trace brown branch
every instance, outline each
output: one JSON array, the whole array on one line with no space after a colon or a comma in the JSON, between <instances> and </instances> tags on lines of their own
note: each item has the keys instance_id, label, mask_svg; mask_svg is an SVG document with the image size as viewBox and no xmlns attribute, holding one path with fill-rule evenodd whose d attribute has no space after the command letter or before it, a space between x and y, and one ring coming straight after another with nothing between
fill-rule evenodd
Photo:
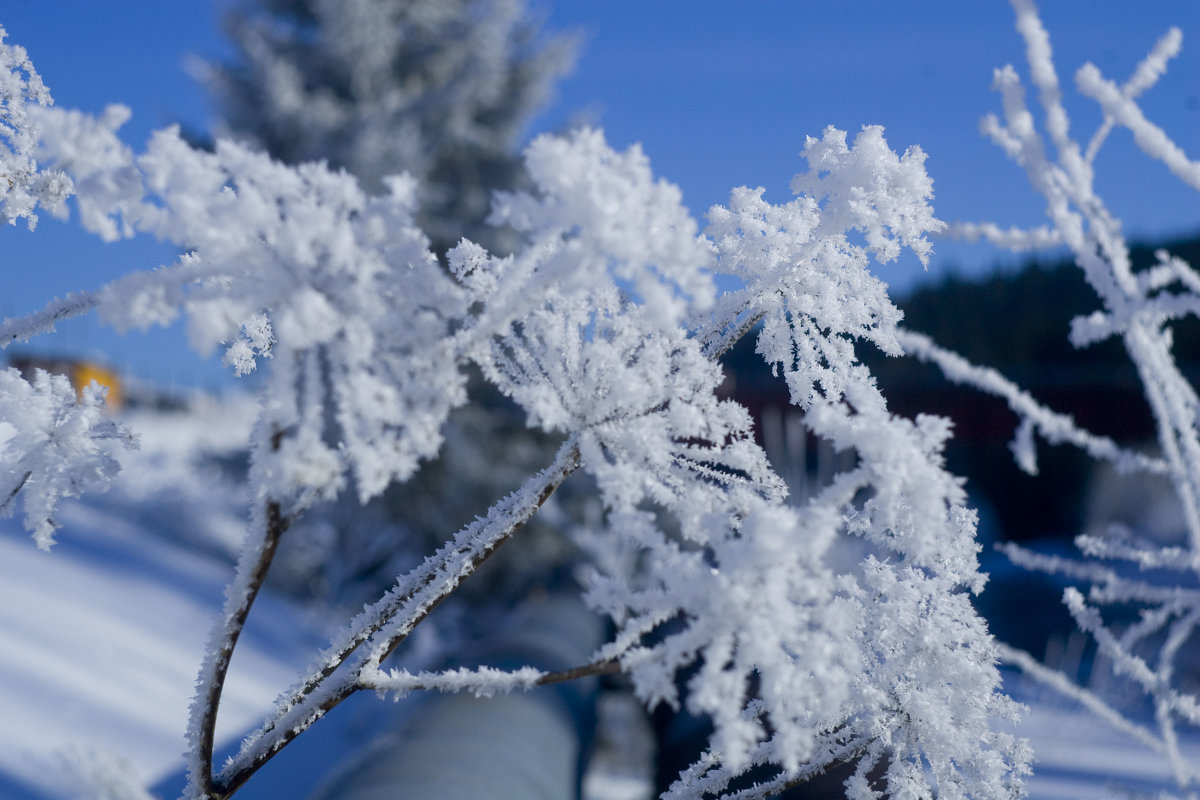
<instances>
[{"instance_id":1,"label":"brown branch","mask_svg":"<svg viewBox=\"0 0 1200 800\"><path fill-rule=\"evenodd\" d=\"M279 503L272 501L267 504L264 540L257 560L251 569L246 591L223 631L224 636L218 648L211 678L207 683L207 690L203 700L203 711L197 737L196 747L199 758L200 774L196 775L202 797L223 796L215 784L212 768L216 718L232 655L256 597L264 582L281 537L291 521L282 515Z\"/></svg>"},{"instance_id":2,"label":"brown branch","mask_svg":"<svg viewBox=\"0 0 1200 800\"><path fill-rule=\"evenodd\" d=\"M6 509L8 506L18 494L32 475L32 471L27 471L20 479L5 499L3 503L0 503L0 510Z\"/></svg>"},{"instance_id":3,"label":"brown branch","mask_svg":"<svg viewBox=\"0 0 1200 800\"><path fill-rule=\"evenodd\" d=\"M855 761L865 755L873 742L869 736L860 736L843 743L841 747L829 754L828 761L811 763L801 768L791 778L784 778L784 774L778 774L773 778L759 783L752 787L735 791L731 793L726 792L728 781L736 776L727 777L722 788L700 789L699 797L711 796L715 800L765 800L777 797L814 779ZM759 765L766 764L760 761Z\"/></svg>"},{"instance_id":4,"label":"brown branch","mask_svg":"<svg viewBox=\"0 0 1200 800\"><path fill-rule=\"evenodd\" d=\"M418 582L398 597L384 598L363 612L374 617L329 653L324 667L310 675L292 694L273 719L267 721L253 737L257 740L271 734L288 714L308 701L360 646L383 630L401 610L441 578L446 582L433 598L425 602L386 639L377 656L359 666L354 679L345 681L300 719L280 732L269 746L262 748L244 764L235 767L237 760L230 762L219 779L211 779L211 726L208 732L207 750L203 750L207 784L203 789L227 798L281 750L315 722L361 688L356 677L367 666L376 666L402 643L416 626L444 601L463 579L472 574L505 542L524 526L564 481L581 466L578 446L572 446L554 460L561 467L551 474L533 504L519 510L508 527L486 547L473 553L470 540L442 556L432 565L425 563L411 574ZM546 685L594 675L618 673L621 667L617 661L604 661L544 675L538 679L537 685ZM761 319L760 313L750 315L731 331L713 337L704 344L705 355L716 360ZM461 557L467 558L452 578L446 578L445 568ZM278 448L277 433L271 445Z\"/></svg>"},{"instance_id":5,"label":"brown branch","mask_svg":"<svg viewBox=\"0 0 1200 800\"><path fill-rule=\"evenodd\" d=\"M429 613L448 597L461 581L474 572L505 542L524 526L565 480L580 467L578 448L571 446L563 449L556 460L557 470L552 467L540 475L545 482L533 503L516 510L507 527L485 548L473 553L470 540L439 557L434 564L426 563L410 574L419 581L397 598L386 598L364 613L372 614L374 618L336 648L327 660L327 665L310 676L291 696L280 712L252 737L259 739L274 732L288 713L303 705L347 659L360 646L382 630L400 611L441 578L445 583L434 597L423 604L385 643L378 659L371 660L372 666L392 652ZM355 677L338 686L304 715L278 732L275 740L237 767L236 757L211 787L228 797L285 746L325 714L361 688L356 675L368 664L358 666ZM453 571L446 569L463 556L468 558ZM459 532L465 534L472 525Z\"/></svg>"},{"instance_id":6,"label":"brown branch","mask_svg":"<svg viewBox=\"0 0 1200 800\"><path fill-rule=\"evenodd\" d=\"M580 666L543 675L535 681L536 685L549 685L592 676L617 674L621 672L621 666L618 660L604 660Z\"/></svg>"},{"instance_id":7,"label":"brown branch","mask_svg":"<svg viewBox=\"0 0 1200 800\"><path fill-rule=\"evenodd\" d=\"M242 785L279 752L326 714L362 688L356 682L348 681L335 692L321 702L305 720L282 731L278 738L248 763L225 777L214 780L213 785L215 796L224 799L235 793Z\"/></svg>"},{"instance_id":8,"label":"brown branch","mask_svg":"<svg viewBox=\"0 0 1200 800\"><path fill-rule=\"evenodd\" d=\"M345 683L319 704L303 723L287 728L276 741L257 758L222 781L213 782L213 790L221 797L228 797L238 790L251 776L277 753L319 719L358 691L377 689L375 686L355 681ZM533 682L538 686L560 683L592 676L615 674L621 671L619 661L605 660L564 670L544 674ZM431 688L419 683L406 688L417 691Z\"/></svg>"},{"instance_id":9,"label":"brown branch","mask_svg":"<svg viewBox=\"0 0 1200 800\"><path fill-rule=\"evenodd\" d=\"M376 665L393 652L398 645L404 641L415 627L446 599L462 580L477 570L503 543L507 541L531 519L561 484L581 466L578 446L572 446L564 458L556 459L564 465L542 489L533 505L526 508L507 530L484 549L474 554L464 566L457 580L448 581L433 601L421 610L405 625L388 639L379 657L375 661ZM437 579L437 572L419 587L406 594L404 602L408 602ZM467 545L454 550L456 555L465 555L471 551ZM383 623L374 630L383 629Z\"/></svg>"}]
</instances>

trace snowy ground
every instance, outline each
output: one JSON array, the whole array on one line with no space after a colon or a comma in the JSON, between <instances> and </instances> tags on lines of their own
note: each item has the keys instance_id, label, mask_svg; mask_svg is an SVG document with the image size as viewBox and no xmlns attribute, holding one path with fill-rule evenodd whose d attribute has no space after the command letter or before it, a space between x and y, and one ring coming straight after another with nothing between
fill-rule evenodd
<instances>
[{"instance_id":1,"label":"snowy ground","mask_svg":"<svg viewBox=\"0 0 1200 800\"><path fill-rule=\"evenodd\" d=\"M0 798L69 796L70 776L61 759L68 749L126 759L140 779L152 785L180 768L188 704L200 657L230 573L228 563L155 538L147 529L77 502L64 507L61 541L49 555L36 549L18 525L6 520L0 532L0 779ZM299 648L314 641L302 612L268 596L239 648L225 693L219 728L225 740L252 725L274 697L293 680L296 664L306 657ZM11 784L26 784L29 793Z\"/></svg>"},{"instance_id":2,"label":"snowy ground","mask_svg":"<svg viewBox=\"0 0 1200 800\"><path fill-rule=\"evenodd\" d=\"M70 797L78 768L122 769L151 786L180 770L188 707L201 655L231 574L231 555L240 536L247 501L230 481L231 470L217 466L246 435L253 418L253 404L240 399L230 404L202 403L186 414L154 412L130 415L143 441L141 450L127 458L121 482L109 493L60 507L58 543L49 554L36 549L16 519L3 520L0 529L0 783L0 798ZM222 740L228 741L256 722L273 698L290 683L318 640L315 628L300 609L267 595L236 653L218 727Z\"/></svg>"},{"instance_id":3,"label":"snowy ground","mask_svg":"<svg viewBox=\"0 0 1200 800\"><path fill-rule=\"evenodd\" d=\"M79 796L73 772L122 771L167 798L183 786L183 734L195 674L212 620L219 609L245 507L237 485L236 448L252 418L252 406L242 401L231 405L201 405L185 415L144 414L133 422L143 436L142 452L129 460L123 482L107 495L62 506L60 542L49 555L37 550L16 520L0 520L0 795L3 800L55 800ZM1034 799L1155 796L1173 788L1167 761L1016 675L1010 677L1009 689L1032 708L1020 732L1031 739L1037 754L1037 773L1028 786ZM218 727L226 747L254 723L323 641L318 625L299 608L266 592L235 657ZM380 724L375 698L363 696L299 739L274 769L246 787L244 797L303 796L307 789ZM590 800L639 800L649 793L643 767L620 755L620 733L604 767L590 775L585 785ZM1193 763L1200 763L1200 736L1192 735L1184 744ZM618 705L607 715L614 720L628 719L629 709Z\"/></svg>"},{"instance_id":4,"label":"snowy ground","mask_svg":"<svg viewBox=\"0 0 1200 800\"><path fill-rule=\"evenodd\" d=\"M1018 730L1031 741L1035 752L1034 776L1027 783L1031 800L1078 800L1082 798L1103 798L1160 797L1163 792L1172 795L1178 793L1166 758L1112 729L1071 702L1033 685L1016 675L1009 675L1006 682L1013 694L1029 706L1030 714ZM1200 734L1182 735L1183 749L1191 764L1200 764Z\"/></svg>"}]
</instances>

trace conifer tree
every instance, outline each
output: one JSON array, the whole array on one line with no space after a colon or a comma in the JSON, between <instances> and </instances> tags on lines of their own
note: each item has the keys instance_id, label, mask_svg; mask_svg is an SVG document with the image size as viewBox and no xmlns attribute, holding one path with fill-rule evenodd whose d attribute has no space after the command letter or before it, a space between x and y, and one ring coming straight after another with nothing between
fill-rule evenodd
<instances>
[{"instance_id":1,"label":"conifer tree","mask_svg":"<svg viewBox=\"0 0 1200 800\"><path fill-rule=\"evenodd\" d=\"M493 191L517 188L521 182L520 140L530 119L572 61L573 44L568 36L542 37L523 0L245 0L226 19L226 29L238 52L233 62L205 65L201 76L218 102L226 131L291 164L320 160L354 174L368 191L383 192L386 176L408 172L421 186L419 221L440 254L464 236L489 245L498 244L485 225Z\"/></svg>"},{"instance_id":2,"label":"conifer tree","mask_svg":"<svg viewBox=\"0 0 1200 800\"><path fill-rule=\"evenodd\" d=\"M388 176L406 173L417 180L418 222L439 258L465 237L494 251L509 252L515 243L509 229L485 224L494 192L527 187L520 148L524 128L572 61L574 46L569 36L542 36L524 0L244 0L226 17L225 28L238 53L231 63L205 65L200 75L224 114L217 132L232 135L288 164L322 161L352 173L367 192L384 194ZM399 566L484 510L434 500L463 495L491 497L519 486L523 468L539 464L554 453L528 432L516 410L479 381L471 381L472 396L488 395L474 413L458 413L449 425L458 448L416 482L392 487L365 510L355 500L333 505L293 534L276 571L277 584L294 593L355 606L390 582ZM491 584L521 581L502 568ZM512 458L514 445L523 442L528 461ZM502 452L504 468L494 468Z\"/></svg>"}]
</instances>

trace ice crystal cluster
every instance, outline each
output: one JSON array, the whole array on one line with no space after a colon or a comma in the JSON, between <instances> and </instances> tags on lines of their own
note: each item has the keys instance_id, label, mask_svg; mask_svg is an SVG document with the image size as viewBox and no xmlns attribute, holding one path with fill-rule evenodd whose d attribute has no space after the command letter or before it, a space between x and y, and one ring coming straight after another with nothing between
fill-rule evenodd
<instances>
[{"instance_id":1,"label":"ice crystal cluster","mask_svg":"<svg viewBox=\"0 0 1200 800\"><path fill-rule=\"evenodd\" d=\"M30 123L29 115L32 108L52 103L50 94L22 47L5 43L7 34L0 29L0 219L11 224L24 217L32 230L37 220L34 210L39 204L49 209L59 209L70 191L69 182L59 171L39 170L34 154L37 144L36 130Z\"/></svg>"},{"instance_id":2,"label":"ice crystal cluster","mask_svg":"<svg viewBox=\"0 0 1200 800\"><path fill-rule=\"evenodd\" d=\"M996 722L1019 711L999 690L998 649L970 602L984 582L963 483L944 469L945 418L894 416L858 354L865 347L948 361L935 345L907 331L871 265L888 265L906 247L926 262L939 222L920 148L895 153L877 126L806 139L791 202L769 204L762 189L736 189L701 229L638 147L615 152L596 129L536 138L524 153L530 188L496 195L490 223L517 231L518 247L504 256L464 238L440 260L416 220L417 182L407 175L388 177L383 192L367 192L354 177L316 163L289 166L229 140L202 152L167 128L136 154L116 136L128 112L113 106L98 117L54 109L21 50L4 45L3 112L6 217L30 217L35 202L60 215L69 189L81 224L105 240L150 234L185 252L173 266L131 274L93 293L51 303L43 312L3 323L5 342L43 332L60 316L91 310L118 327L159 325L184 315L198 351L223 346L225 362L238 374L262 370L259 423L252 442L254 514L224 616L213 635L193 710L190 796L226 795L305 728L355 690L464 689L486 694L550 679L529 670L407 674L381 664L431 609L533 516L551 492L577 470L593 477L604 517L579 534L593 553L585 599L615 622L615 637L595 654L595 664L618 664L647 704L684 705L715 724L709 750L669 791L669 797L764 797L842 762L854 763L848 797L1020 797L1031 754ZM352 619L230 762L213 770L211 724L230 654L280 534L305 511L349 491L364 502L415 473L440 450L447 414L468 401L466 373L473 368L524 410L529 425L562 438L559 456ZM1078 247L1082 264L1109 300L1106 312L1077 325L1077 339L1121 330L1178 431L1163 440L1181 495L1196 497L1195 397L1170 376L1163 318L1195 308L1172 296L1133 303L1172 279L1195 282L1193 274L1167 259L1152 280L1121 273L1112 236L1099 215L1085 234L1065 209L1068 199L1093 210L1085 190L1089 161L1068 148L1061 168L1048 166L1029 131L1012 71L997 73L1009 123L989 122L988 130L1049 195L1058 238ZM65 381L0 374L0 444L5 512L22 496L29 529L48 547L56 499L102 483L114 467L96 442L122 433L100 415L94 391L77 400ZM809 498L791 498L754 439L748 410L719 396L720 356L742 336L751 336L814 434L855 455L853 466ZM1088 72L1080 80L1116 124L1127 124L1184 177L1194 171L1137 120L1131 95ZM1081 597L1071 597L1082 625L1101 630ZM1161 613L1196 622L1182 598ZM1044 98L1056 92L1033 56ZM1085 437L1065 422L1056 429L1066 439ZM721 274L741 288L717 295ZM856 542L854 564L834 555ZM1173 699L1164 714L1194 708Z\"/></svg>"}]
</instances>

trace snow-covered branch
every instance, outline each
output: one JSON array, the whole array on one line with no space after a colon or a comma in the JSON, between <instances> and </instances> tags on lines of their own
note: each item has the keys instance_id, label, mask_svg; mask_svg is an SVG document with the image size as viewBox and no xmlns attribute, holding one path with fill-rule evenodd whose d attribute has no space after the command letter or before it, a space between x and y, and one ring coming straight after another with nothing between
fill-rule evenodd
<instances>
[{"instance_id":1,"label":"snow-covered branch","mask_svg":"<svg viewBox=\"0 0 1200 800\"><path fill-rule=\"evenodd\" d=\"M19 493L23 499L26 528L31 532L39 548L49 550L54 541L56 507L60 500L103 489L119 468L111 444L136 447L136 435L107 416L104 411L105 391L95 384L85 388L80 398L67 378L39 370L27 381L16 369L0 370L0 475L0 516L11 516Z\"/></svg>"},{"instance_id":2,"label":"snow-covered branch","mask_svg":"<svg viewBox=\"0 0 1200 800\"><path fill-rule=\"evenodd\" d=\"M867 127L852 140L833 128L805 145L810 169L794 179L795 201L772 207L757 191L737 190L701 235L672 185L654 178L641 151L613 152L596 130L534 140L526 155L534 186L497 199L496 221L516 229L523 246L501 258L464 239L439 266L412 220L412 183L394 179L386 196L366 196L351 178L315 165L288 168L233 143L195 152L172 131L157 133L139 156L114 137L124 113L113 110L97 120L73 112L41 114L43 154L75 178L83 223L105 238L151 232L188 250L176 266L118 280L95 295L100 316L137 325L158 324L184 312L199 349L227 341L226 361L239 373L265 364L262 411L252 449L251 487L258 513L202 674L192 725L192 794L231 793L278 750L356 690L445 683L440 677L383 676L382 663L435 607L537 511L553 489L579 468L595 479L611 545L643 550L645 570L626 575L597 573L586 596L618 622L617 638L597 658L618 663L647 703L681 704L715 719L713 754L733 776L757 763L775 764L785 785L847 756L844 745L892 730L887 780L915 792L966 781L978 797L1002 796L1019 783L1027 756L1017 741L991 732L991 717L1014 711L1002 695L983 625L963 593L981 589L971 513L960 483L941 467L946 421L895 417L853 350L856 339L899 354L898 313L867 263L889 263L906 246L924 260L942 223L933 217L922 152L892 153L879 128ZM362 501L414 473L440 446L440 429L450 410L465 400L462 368L471 363L524 410L529 424L567 439L554 464L474 522L350 623L227 766L211 774L211 726L228 660L284 523L353 485ZM753 439L746 409L718 398L718 356L759 319L758 349L784 378L811 431L857 453L859 464L800 508L787 505L782 483ZM857 574L836 574L825 558L832 541L844 534L860 536L883 556L865 560ZM715 299L713 273L736 276L746 288ZM643 636L670 618L683 625L654 641ZM898 696L931 711L897 715ZM900 648L890 642L895 629L921 632ZM476 675L474 690L509 677ZM681 696L677 677L700 663ZM909 767L919 759L934 765L933 777Z\"/></svg>"},{"instance_id":3,"label":"snow-covered branch","mask_svg":"<svg viewBox=\"0 0 1200 800\"><path fill-rule=\"evenodd\" d=\"M1025 40L1031 82L1037 87L1055 159L1050 158L1025 101L1020 79L1012 66L996 71L995 87L1003 97L1004 121L991 115L982 128L1025 171L1032 185L1045 196L1052 230L1044 239L1065 243L1102 303L1100 310L1072 322L1071 340L1078 348L1112 336L1120 336L1139 376L1156 423L1162 457L1155 459L1126 452L1037 406L1028 396L991 371L978 369L914 336L908 339L917 355L937 362L951 379L966 382L1005 397L1023 421L1013 448L1019 464L1028 470L1033 465L1032 431L1079 445L1095 457L1113 459L1119 467L1151 469L1169 477L1187 528L1187 546L1164 548L1091 534L1076 539L1084 554L1108 563L1040 555L1009 544L1003 550L1014 562L1031 569L1058 574L1091 586L1087 598L1076 588L1067 588L1063 600L1079 627L1093 637L1116 673L1131 678L1154 702L1158 736L1134 724L1091 693L1012 648L1002 647L1002 656L1048 686L1079 701L1104 720L1167 757L1180 790L1193 797L1200 773L1181 759L1175 723L1200 724L1198 698L1177 686L1172 663L1183 644L1194 638L1200 595L1191 585L1200 571L1200 434L1196 423L1200 400L1174 361L1169 323L1200 311L1195 271L1181 260L1160 251L1157 266L1135 273L1119 223L1093 188L1095 160L1113 125L1127 127L1145 154L1164 163L1183 183L1200 190L1200 170L1162 129L1146 120L1135 100L1161 77L1181 46L1181 31L1173 28L1159 41L1125 84L1118 87L1090 63L1075 73L1078 90L1098 103L1105 119L1084 152L1071 136L1048 38L1031 0L1013 0L1018 29ZM1119 634L1090 603L1142 606L1141 619ZM1110 562L1128 561L1142 570L1170 570L1175 579L1130 579ZM1010 236L1007 244L1021 250L1036 237Z\"/></svg>"},{"instance_id":4,"label":"snow-covered branch","mask_svg":"<svg viewBox=\"0 0 1200 800\"><path fill-rule=\"evenodd\" d=\"M1165 473L1168 467L1164 461L1122 448L1110 438L1093 434L1078 427L1070 416L1053 411L1040 404L1031 395L990 367L976 366L957 354L940 347L925 335L902 328L897 330L897 338L907 353L920 360L935 364L951 382L969 386L1004 399L1021 421L1010 447L1019 466L1030 475L1037 474L1036 450L1032 436L1035 431L1052 444L1071 443L1095 458L1110 461L1123 473L1141 470L1157 474Z\"/></svg>"}]
</instances>

